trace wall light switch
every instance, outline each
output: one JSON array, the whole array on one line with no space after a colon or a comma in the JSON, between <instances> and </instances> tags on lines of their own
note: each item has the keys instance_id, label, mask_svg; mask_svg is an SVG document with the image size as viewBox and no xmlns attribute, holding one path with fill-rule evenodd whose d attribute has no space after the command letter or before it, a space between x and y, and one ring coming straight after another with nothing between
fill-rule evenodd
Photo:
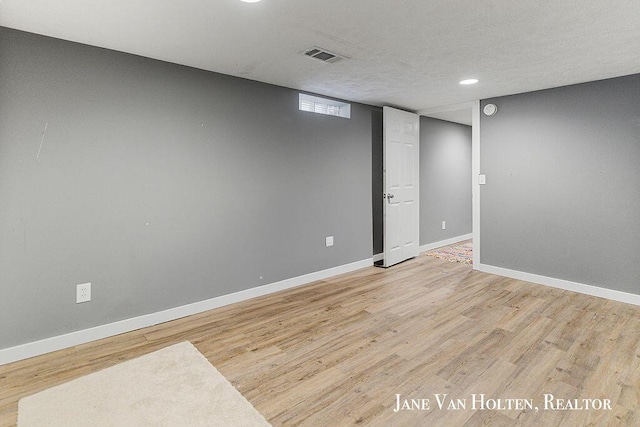
<instances>
[{"instance_id":1,"label":"wall light switch","mask_svg":"<svg viewBox=\"0 0 640 427\"><path fill-rule=\"evenodd\" d=\"M446 221L442 221L442 230L445 230L446 228Z\"/></svg>"},{"instance_id":2,"label":"wall light switch","mask_svg":"<svg viewBox=\"0 0 640 427\"><path fill-rule=\"evenodd\" d=\"M486 184L486 175L482 174L480 176L479 174L479 179L478 181L479 185L483 185Z\"/></svg>"},{"instance_id":3,"label":"wall light switch","mask_svg":"<svg viewBox=\"0 0 640 427\"><path fill-rule=\"evenodd\" d=\"M334 242L334 237L332 236L327 236L325 240L326 247L328 247L333 246Z\"/></svg>"}]
</instances>

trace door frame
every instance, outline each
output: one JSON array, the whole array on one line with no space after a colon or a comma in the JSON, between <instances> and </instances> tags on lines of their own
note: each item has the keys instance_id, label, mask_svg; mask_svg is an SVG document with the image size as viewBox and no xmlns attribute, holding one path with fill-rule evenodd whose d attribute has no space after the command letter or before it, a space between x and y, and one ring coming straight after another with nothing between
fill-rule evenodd
<instances>
[{"instance_id":1,"label":"door frame","mask_svg":"<svg viewBox=\"0 0 640 427\"><path fill-rule=\"evenodd\" d=\"M472 223L473 245L473 269L478 270L480 266L481 253L480 210L480 187L478 178L481 172L480 151L481 142L480 139L480 100L477 100L468 102L440 107L436 107L418 111L417 114L421 116L430 116L430 114L460 110L469 109L471 113L472 131Z\"/></svg>"}]
</instances>

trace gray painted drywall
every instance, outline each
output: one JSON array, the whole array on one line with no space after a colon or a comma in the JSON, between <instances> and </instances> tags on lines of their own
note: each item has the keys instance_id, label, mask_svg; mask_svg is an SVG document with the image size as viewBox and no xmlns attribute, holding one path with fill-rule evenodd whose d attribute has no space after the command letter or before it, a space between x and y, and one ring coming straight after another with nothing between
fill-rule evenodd
<instances>
[{"instance_id":1,"label":"gray painted drywall","mask_svg":"<svg viewBox=\"0 0 640 427\"><path fill-rule=\"evenodd\" d=\"M471 127L460 124L427 117L420 117L420 246L472 233L472 160ZM446 221L446 229L442 230L442 221Z\"/></svg>"},{"instance_id":2,"label":"gray painted drywall","mask_svg":"<svg viewBox=\"0 0 640 427\"><path fill-rule=\"evenodd\" d=\"M0 28L0 325L0 349L190 303L361 260L372 256L372 120L381 109L352 103L351 120L298 111L298 91L7 29ZM75 305L75 286L87 282L93 283L93 302ZM326 235L335 235L335 246L325 248Z\"/></svg>"},{"instance_id":3,"label":"gray painted drywall","mask_svg":"<svg viewBox=\"0 0 640 427\"><path fill-rule=\"evenodd\" d=\"M481 118L481 172L487 175L487 184L481 187L481 217L480 221L481 262L485 264L627 292L640 295L640 74L618 78L486 100L482 104L495 103L499 109L495 116Z\"/></svg>"}]
</instances>

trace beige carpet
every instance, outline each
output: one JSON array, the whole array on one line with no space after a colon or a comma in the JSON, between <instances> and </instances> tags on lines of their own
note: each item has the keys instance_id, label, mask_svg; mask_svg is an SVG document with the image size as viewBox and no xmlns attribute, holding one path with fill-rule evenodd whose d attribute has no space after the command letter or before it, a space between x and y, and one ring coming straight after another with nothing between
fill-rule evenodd
<instances>
[{"instance_id":1,"label":"beige carpet","mask_svg":"<svg viewBox=\"0 0 640 427\"><path fill-rule=\"evenodd\" d=\"M49 389L19 400L18 427L41 426L266 426L270 425L264 418L208 361L190 342L183 342Z\"/></svg>"},{"instance_id":2,"label":"beige carpet","mask_svg":"<svg viewBox=\"0 0 640 427\"><path fill-rule=\"evenodd\" d=\"M455 246L448 246L432 250L426 253L426 255L452 262L456 262L471 265L473 264L473 243L469 242Z\"/></svg>"}]
</instances>

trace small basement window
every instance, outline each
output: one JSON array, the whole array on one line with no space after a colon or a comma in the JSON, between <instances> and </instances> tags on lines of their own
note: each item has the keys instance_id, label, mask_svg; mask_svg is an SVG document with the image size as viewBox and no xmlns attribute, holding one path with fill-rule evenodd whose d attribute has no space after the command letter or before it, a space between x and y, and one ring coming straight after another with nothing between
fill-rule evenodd
<instances>
[{"instance_id":1,"label":"small basement window","mask_svg":"<svg viewBox=\"0 0 640 427\"><path fill-rule=\"evenodd\" d=\"M299 96L299 110L304 111L346 118L350 118L351 106L349 103L342 102L324 98L309 95L300 93Z\"/></svg>"}]
</instances>

